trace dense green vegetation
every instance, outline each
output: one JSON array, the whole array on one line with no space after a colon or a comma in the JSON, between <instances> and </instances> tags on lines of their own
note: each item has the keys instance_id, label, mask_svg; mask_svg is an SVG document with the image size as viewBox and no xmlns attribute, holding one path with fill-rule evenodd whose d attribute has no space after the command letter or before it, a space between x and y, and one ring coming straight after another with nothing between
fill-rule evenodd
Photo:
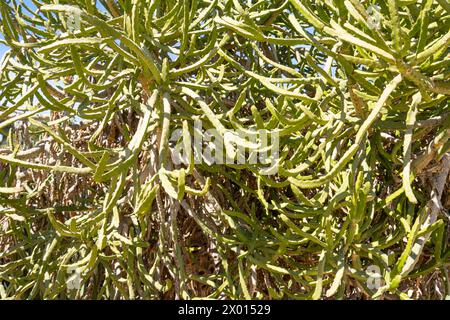
<instances>
[{"instance_id":1,"label":"dense green vegetation","mask_svg":"<svg viewBox=\"0 0 450 320\"><path fill-rule=\"evenodd\" d=\"M0 131L3 136L0 153L0 298L25 299L190 299L194 298L267 299L443 299L450 294L448 233L450 196L447 180L450 167L450 4L448 0L269 0L1 0L0 5L0 42L9 48L0 61ZM222 164L194 163L194 155L188 152L189 165L176 164L170 155L175 143L168 141L176 129L182 132L178 143L190 145L195 120L222 133L238 130L266 129L279 135L278 173L264 175L264 163Z\"/></svg>"}]
</instances>

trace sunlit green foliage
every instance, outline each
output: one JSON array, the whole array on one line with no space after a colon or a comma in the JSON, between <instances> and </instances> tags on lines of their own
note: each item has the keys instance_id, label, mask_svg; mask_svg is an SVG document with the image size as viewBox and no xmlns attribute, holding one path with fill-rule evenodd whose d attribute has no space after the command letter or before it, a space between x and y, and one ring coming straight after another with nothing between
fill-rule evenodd
<instances>
[{"instance_id":1,"label":"sunlit green foliage","mask_svg":"<svg viewBox=\"0 0 450 320\"><path fill-rule=\"evenodd\" d=\"M267 299L380 298L442 298L449 294L448 208L450 204L447 178L450 165L450 66L450 3L446 0L324 0L312 1L290 0L0 0L1 43L9 47L0 62L0 130L4 138L0 150L0 296L4 298L87 299L228 298ZM261 175L261 165L174 165L170 156L169 137L174 130L183 128L184 138L192 134L195 119L222 132L233 129L265 129L280 132L280 161L277 175ZM373 286L378 282L369 271L376 267L381 273L380 288ZM80 272L75 290L70 286L74 268Z\"/></svg>"}]
</instances>

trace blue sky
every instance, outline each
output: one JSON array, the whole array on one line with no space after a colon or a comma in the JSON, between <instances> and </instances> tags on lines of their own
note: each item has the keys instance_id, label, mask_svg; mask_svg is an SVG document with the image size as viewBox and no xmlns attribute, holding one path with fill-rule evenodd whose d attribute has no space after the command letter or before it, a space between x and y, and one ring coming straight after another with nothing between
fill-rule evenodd
<instances>
[{"instance_id":1,"label":"blue sky","mask_svg":"<svg viewBox=\"0 0 450 320\"><path fill-rule=\"evenodd\" d=\"M7 47L2 44L0 44L0 56L3 56L4 53L7 49Z\"/></svg>"},{"instance_id":2,"label":"blue sky","mask_svg":"<svg viewBox=\"0 0 450 320\"><path fill-rule=\"evenodd\" d=\"M8 48L8 47L1 43L0 44L0 59L4 54L6 50L7 52ZM31 9L32 9L36 8L34 4L29 0L24 0L24 3ZM3 35L0 31L0 39L3 39Z\"/></svg>"}]
</instances>

